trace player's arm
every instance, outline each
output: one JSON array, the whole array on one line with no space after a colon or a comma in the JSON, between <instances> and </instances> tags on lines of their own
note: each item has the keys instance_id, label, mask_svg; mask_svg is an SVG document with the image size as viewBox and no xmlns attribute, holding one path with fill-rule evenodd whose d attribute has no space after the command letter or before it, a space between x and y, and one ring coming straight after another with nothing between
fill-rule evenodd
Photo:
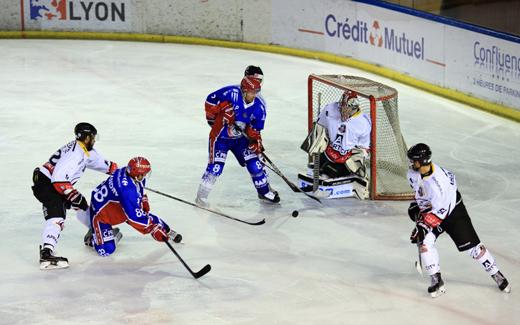
<instances>
[{"instance_id":1,"label":"player's arm","mask_svg":"<svg viewBox=\"0 0 520 325\"><path fill-rule=\"evenodd\" d=\"M69 154L58 161L55 166L51 177L51 181L54 188L59 194L63 195L65 199L74 209L87 210L89 206L85 197L78 191L74 188L73 183L77 180L70 180L70 175L76 174L76 168L78 168L79 160L76 156L77 155Z\"/></svg>"},{"instance_id":2,"label":"player's arm","mask_svg":"<svg viewBox=\"0 0 520 325\"><path fill-rule=\"evenodd\" d=\"M214 125L216 120L219 119L226 118L230 119L233 111L232 108L232 99L227 96L229 92L226 88L222 88L208 95L205 102L205 112L207 121L210 126ZM228 121L228 125L233 123L233 121Z\"/></svg>"},{"instance_id":3,"label":"player's arm","mask_svg":"<svg viewBox=\"0 0 520 325\"><path fill-rule=\"evenodd\" d=\"M127 216L127 223L138 231L143 234L150 234L156 241L164 241L168 239L171 232L170 227L160 218L149 212L149 203L146 195L140 197L136 190L128 188L123 191L121 199L121 204Z\"/></svg>"},{"instance_id":4,"label":"player's arm","mask_svg":"<svg viewBox=\"0 0 520 325\"><path fill-rule=\"evenodd\" d=\"M94 149L93 148L90 152L89 150L89 156L87 160L87 168L102 172L110 175L113 174L118 167L117 163L107 160L102 156Z\"/></svg>"},{"instance_id":5,"label":"player's arm","mask_svg":"<svg viewBox=\"0 0 520 325\"><path fill-rule=\"evenodd\" d=\"M264 149L262 141L261 131L264 129L266 114L265 106L259 101L258 107L255 107L251 121L250 125L246 125L244 132L249 141L249 149L258 154L263 153Z\"/></svg>"}]
</instances>

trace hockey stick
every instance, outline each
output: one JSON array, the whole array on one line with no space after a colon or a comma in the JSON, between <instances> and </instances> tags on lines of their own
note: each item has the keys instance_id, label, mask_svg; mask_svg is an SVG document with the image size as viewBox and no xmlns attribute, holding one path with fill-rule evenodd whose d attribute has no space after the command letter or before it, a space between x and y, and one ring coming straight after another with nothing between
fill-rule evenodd
<instances>
[{"instance_id":1,"label":"hockey stick","mask_svg":"<svg viewBox=\"0 0 520 325\"><path fill-rule=\"evenodd\" d=\"M198 208L208 211L226 218L234 220L243 223L251 225L261 225L265 223L265 219L255 222L250 222L230 216L220 212L210 209L182 199L162 192L157 190L152 189L148 187L145 187L147 190L163 196L167 197Z\"/></svg>"},{"instance_id":2,"label":"hockey stick","mask_svg":"<svg viewBox=\"0 0 520 325\"><path fill-rule=\"evenodd\" d=\"M193 272L191 269L185 262L172 246L168 241L165 241L165 243L176 256L184 266L195 279L197 279L203 276L208 273L211 269L211 265L209 264L205 265L202 269L197 272Z\"/></svg>"},{"instance_id":3,"label":"hockey stick","mask_svg":"<svg viewBox=\"0 0 520 325\"><path fill-rule=\"evenodd\" d=\"M322 203L320 199L316 197L305 192L289 180L278 168L267 156L264 151L262 154L261 154L264 160L264 163L267 162L266 166L283 179L288 186L295 192L299 192L304 194L308 197L320 203Z\"/></svg>"},{"instance_id":4,"label":"hockey stick","mask_svg":"<svg viewBox=\"0 0 520 325\"><path fill-rule=\"evenodd\" d=\"M422 241L421 242L417 241L418 257L418 261L415 261L415 267L418 273L422 276L423 276L423 271L421 255L420 248ZM418 221L418 216L415 221L417 234L419 234Z\"/></svg>"}]
</instances>

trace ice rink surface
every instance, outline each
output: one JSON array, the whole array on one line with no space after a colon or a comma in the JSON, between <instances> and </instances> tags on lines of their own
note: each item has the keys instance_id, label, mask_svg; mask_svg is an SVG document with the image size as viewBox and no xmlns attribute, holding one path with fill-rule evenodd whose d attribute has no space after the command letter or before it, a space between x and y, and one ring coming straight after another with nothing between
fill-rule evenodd
<instances>
[{"instance_id":1,"label":"ice rink surface","mask_svg":"<svg viewBox=\"0 0 520 325\"><path fill-rule=\"evenodd\" d=\"M520 227L520 125L515 123L365 72L322 62L250 51L187 45L94 41L0 40L0 169L5 180L0 198L0 229L1 245L0 324L421 324L520 324L520 237L517 232ZM214 270L201 279L194 280L167 247L125 225L120 226L124 236L114 256L102 258L83 245L84 226L70 212L57 249L72 265L66 270L39 271L38 252L43 222L41 206L31 194L31 172L61 146L73 139L73 125L84 120L96 125L101 139L95 145L100 154L123 165L133 156L142 155L151 160L153 171L149 187L192 201L207 161L207 126L202 108L207 94L223 86L239 83L246 65L260 65L266 75L262 92L269 108L263 139L271 159L293 180L305 168L306 154L298 148L306 134L308 74L351 74L375 79L398 89L401 127L408 145L424 141L432 147L434 161L456 174L460 190L482 242L488 247L512 285L512 294L501 293L482 267L464 253L459 253L446 233L438 241L442 272L448 293L434 300L427 295L429 279L420 277L413 267L418 251L408 240L413 225L406 214L408 202L342 200L326 201L322 206L291 190L275 175L271 175L272 186L281 193L282 203L273 207L260 203L247 172L231 156L210 197L211 207L233 216L254 221L266 217L265 226L244 225L149 192L152 209L184 236L184 243L176 246L179 253L195 271L209 262ZM91 189L107 176L88 170L76 187L89 198ZM297 208L301 215L296 219L289 214Z\"/></svg>"}]
</instances>

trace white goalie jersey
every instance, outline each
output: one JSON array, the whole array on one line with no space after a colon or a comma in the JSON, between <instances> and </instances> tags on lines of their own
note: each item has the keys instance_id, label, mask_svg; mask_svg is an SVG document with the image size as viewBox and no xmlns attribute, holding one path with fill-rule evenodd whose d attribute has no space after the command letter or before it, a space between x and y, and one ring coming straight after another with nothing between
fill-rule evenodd
<instances>
[{"instance_id":1,"label":"white goalie jersey","mask_svg":"<svg viewBox=\"0 0 520 325\"><path fill-rule=\"evenodd\" d=\"M432 162L432 172L429 176L422 177L418 171L409 170L407 175L409 182L415 193L415 199L422 212L427 211L431 209L431 212L441 219L445 219L453 210L457 203L457 186L454 174L447 170L440 167Z\"/></svg>"},{"instance_id":2,"label":"white goalie jersey","mask_svg":"<svg viewBox=\"0 0 520 325\"><path fill-rule=\"evenodd\" d=\"M329 142L329 146L341 155L345 155L354 148L357 147L368 149L370 148L371 121L368 115L359 111L345 121L341 121L341 115L338 101L325 106L320 113L317 123L323 126L327 131Z\"/></svg>"}]
</instances>

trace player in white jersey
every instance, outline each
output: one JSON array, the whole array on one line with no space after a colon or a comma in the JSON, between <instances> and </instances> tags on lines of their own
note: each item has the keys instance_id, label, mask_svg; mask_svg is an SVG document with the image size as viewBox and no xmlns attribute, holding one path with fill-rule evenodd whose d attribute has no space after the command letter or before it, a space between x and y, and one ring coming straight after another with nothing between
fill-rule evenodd
<instances>
[{"instance_id":1,"label":"player in white jersey","mask_svg":"<svg viewBox=\"0 0 520 325\"><path fill-rule=\"evenodd\" d=\"M85 197L74 188L74 184L79 180L87 168L110 174L117 170L117 164L104 159L93 147L96 141L97 130L94 126L88 123L83 122L76 125L74 131L76 139L66 144L59 149L41 166L35 169L33 175L33 184L32 188L34 196L42 203L45 221L40 249L40 269L47 269L64 268L69 266L67 257L55 256L55 250L60 234L63 229L66 216L66 210L72 208L78 211L78 217L88 228L89 224L87 211L89 206Z\"/></svg>"},{"instance_id":2,"label":"player in white jersey","mask_svg":"<svg viewBox=\"0 0 520 325\"><path fill-rule=\"evenodd\" d=\"M327 105L321 110L316 124L302 146L305 151L312 155L319 154L319 169L320 179L324 180L328 178L337 179L337 183L345 183L346 177L350 177L350 182L354 181L358 198L363 199L368 198L368 183L367 160L370 148L371 118L360 110L360 105L356 92L346 91L341 96L338 102L334 102Z\"/></svg>"},{"instance_id":3,"label":"player in white jersey","mask_svg":"<svg viewBox=\"0 0 520 325\"><path fill-rule=\"evenodd\" d=\"M500 290L509 293L510 289L509 283L500 271L488 249L481 243L462 200L461 195L458 190L454 174L431 161L431 150L426 144L420 143L411 147L407 153L410 163L408 174L408 180L415 193L415 201L411 203L408 212L409 216L416 224L410 238L412 242L418 244L422 263L426 271L431 276L431 285L428 289L429 294L434 298L445 292L444 283L441 277L438 252L435 246L436 239L444 232L448 233L460 252L467 251L471 257L484 267L485 271L494 279Z\"/></svg>"}]
</instances>

